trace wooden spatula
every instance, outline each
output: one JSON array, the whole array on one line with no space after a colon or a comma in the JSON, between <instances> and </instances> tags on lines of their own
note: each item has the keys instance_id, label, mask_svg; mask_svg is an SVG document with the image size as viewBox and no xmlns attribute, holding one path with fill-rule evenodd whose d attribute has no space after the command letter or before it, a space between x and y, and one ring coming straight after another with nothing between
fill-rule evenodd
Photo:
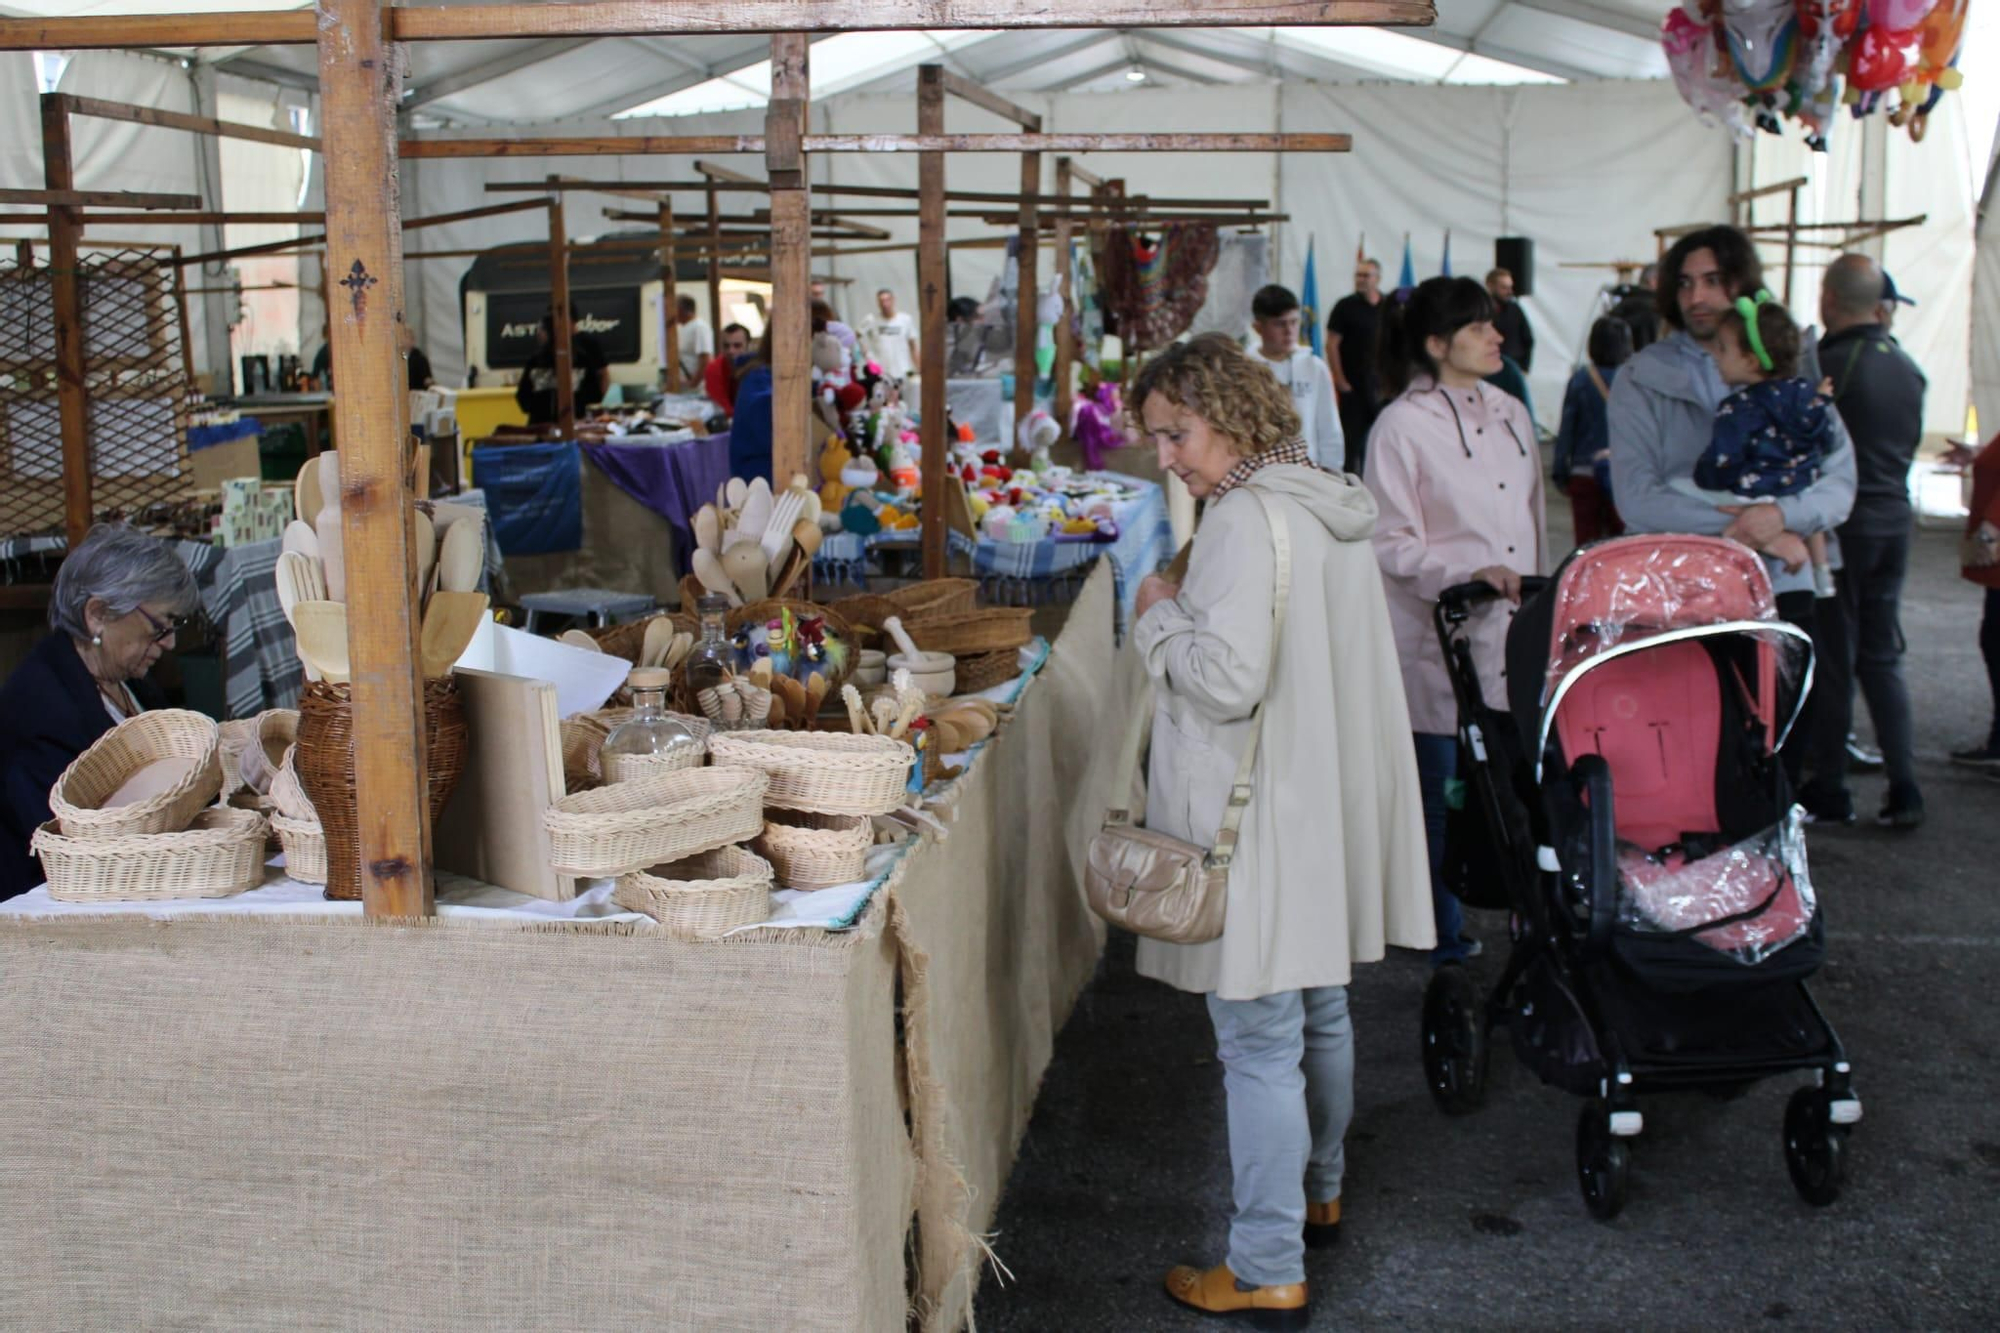
<instances>
[{"instance_id":1,"label":"wooden spatula","mask_svg":"<svg viewBox=\"0 0 2000 1333\"><path fill-rule=\"evenodd\" d=\"M489 607L489 597L484 593L441 590L433 595L423 621L420 638L420 651L425 677L435 678L447 675L469 645Z\"/></svg>"},{"instance_id":2,"label":"wooden spatula","mask_svg":"<svg viewBox=\"0 0 2000 1333\"><path fill-rule=\"evenodd\" d=\"M301 660L319 671L329 683L346 683L350 678L345 604L332 601L297 602L291 610Z\"/></svg>"}]
</instances>

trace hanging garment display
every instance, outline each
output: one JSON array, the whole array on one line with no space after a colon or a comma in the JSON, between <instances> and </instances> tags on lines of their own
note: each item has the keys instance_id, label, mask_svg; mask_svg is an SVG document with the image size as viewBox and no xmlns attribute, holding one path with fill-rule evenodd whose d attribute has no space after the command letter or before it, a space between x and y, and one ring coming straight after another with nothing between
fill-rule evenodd
<instances>
[{"instance_id":1,"label":"hanging garment display","mask_svg":"<svg viewBox=\"0 0 2000 1333\"><path fill-rule=\"evenodd\" d=\"M1187 329L1190 336L1218 330L1232 337L1242 338L1248 330L1250 303L1255 292L1272 281L1269 263L1269 238L1260 232L1232 231L1219 237L1218 258L1207 279L1207 296ZM1306 331L1302 330L1301 341L1306 342Z\"/></svg>"},{"instance_id":2,"label":"hanging garment display","mask_svg":"<svg viewBox=\"0 0 2000 1333\"><path fill-rule=\"evenodd\" d=\"M1218 258L1218 235L1213 223L1173 223L1148 233L1133 229L1107 230L1098 259L1108 327L1120 336L1128 353L1164 346L1184 333L1207 296L1207 279Z\"/></svg>"}]
</instances>

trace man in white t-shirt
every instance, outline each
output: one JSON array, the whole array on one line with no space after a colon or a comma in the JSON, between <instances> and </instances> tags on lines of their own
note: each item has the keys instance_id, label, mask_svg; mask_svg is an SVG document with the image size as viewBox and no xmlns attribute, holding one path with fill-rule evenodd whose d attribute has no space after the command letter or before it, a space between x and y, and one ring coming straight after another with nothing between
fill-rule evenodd
<instances>
[{"instance_id":1,"label":"man in white t-shirt","mask_svg":"<svg viewBox=\"0 0 2000 1333\"><path fill-rule=\"evenodd\" d=\"M1301 307L1297 297L1287 288L1274 284L1259 289L1252 299L1253 328L1260 343L1257 351L1282 386L1288 390L1301 421L1303 439L1315 461L1332 472L1341 473L1345 462L1344 434L1338 414L1331 372L1324 360L1300 343Z\"/></svg>"},{"instance_id":2,"label":"man in white t-shirt","mask_svg":"<svg viewBox=\"0 0 2000 1333\"><path fill-rule=\"evenodd\" d=\"M698 317L696 303L692 297L678 296L676 322L683 384L691 391L698 391L703 382L706 368L715 351L714 333L710 325Z\"/></svg>"},{"instance_id":3,"label":"man in white t-shirt","mask_svg":"<svg viewBox=\"0 0 2000 1333\"><path fill-rule=\"evenodd\" d=\"M878 314L869 316L861 329L869 355L889 378L898 380L909 379L919 359L915 320L910 314L897 311L895 294L887 288L877 291Z\"/></svg>"}]
</instances>

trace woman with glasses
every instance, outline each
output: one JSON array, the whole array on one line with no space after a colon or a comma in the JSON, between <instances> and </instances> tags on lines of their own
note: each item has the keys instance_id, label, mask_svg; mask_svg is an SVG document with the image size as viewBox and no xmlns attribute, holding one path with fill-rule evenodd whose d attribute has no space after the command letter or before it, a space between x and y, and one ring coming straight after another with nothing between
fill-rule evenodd
<instances>
[{"instance_id":1,"label":"woman with glasses","mask_svg":"<svg viewBox=\"0 0 2000 1333\"><path fill-rule=\"evenodd\" d=\"M48 612L52 629L0 688L0 843L0 900L34 888L44 878L28 844L37 827L50 818L49 792L66 767L112 726L157 703L157 694L144 678L170 646L184 618L199 606L193 575L168 544L121 524L98 525L59 568Z\"/></svg>"}]
</instances>

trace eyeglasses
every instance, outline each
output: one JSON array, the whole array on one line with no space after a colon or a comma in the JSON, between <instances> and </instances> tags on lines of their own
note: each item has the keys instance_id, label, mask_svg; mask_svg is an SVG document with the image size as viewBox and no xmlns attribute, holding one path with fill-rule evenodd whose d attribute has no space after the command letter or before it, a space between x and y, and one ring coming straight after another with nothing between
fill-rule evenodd
<instances>
[{"instance_id":1,"label":"eyeglasses","mask_svg":"<svg viewBox=\"0 0 2000 1333\"><path fill-rule=\"evenodd\" d=\"M148 625L154 632L151 643L160 643L184 630L190 621L188 617L178 616L169 618L164 624L143 607L138 607L137 611L146 621Z\"/></svg>"}]
</instances>

